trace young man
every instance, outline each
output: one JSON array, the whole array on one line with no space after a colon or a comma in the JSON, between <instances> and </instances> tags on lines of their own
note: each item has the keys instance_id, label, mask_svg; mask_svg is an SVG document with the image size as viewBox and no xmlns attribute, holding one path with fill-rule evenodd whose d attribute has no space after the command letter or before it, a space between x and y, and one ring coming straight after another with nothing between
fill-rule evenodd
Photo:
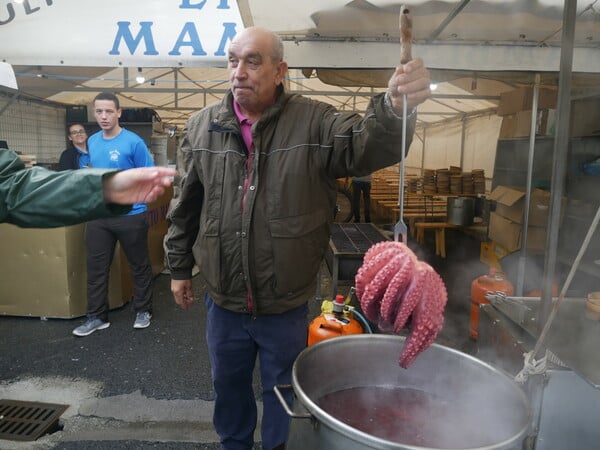
<instances>
[{"instance_id":1,"label":"young man","mask_svg":"<svg viewBox=\"0 0 600 450\"><path fill-rule=\"evenodd\" d=\"M118 217L95 220L87 223L85 232L87 249L87 290L88 296L87 321L72 332L77 336L86 336L98 330L108 328L110 324L108 320L108 283L110 266L112 261L115 247L118 240L126 255L132 272L134 288L134 306L136 317L133 327L137 329L149 327L152 314L152 271L149 259L147 241L148 228L147 207L145 203L135 203L128 214ZM96 168L128 169L138 167L150 167L154 165L146 144L138 135L121 127L119 123L121 112L118 98L112 93L102 92L94 98L94 113L101 130L90 137L88 143L91 167Z\"/></svg>"},{"instance_id":2,"label":"young man","mask_svg":"<svg viewBox=\"0 0 600 450\"><path fill-rule=\"evenodd\" d=\"M87 145L87 140L88 136L84 126L79 123L69 125L67 137L71 144L69 148L65 149L61 154L59 161L58 170L74 170L89 167L90 161Z\"/></svg>"},{"instance_id":3,"label":"young man","mask_svg":"<svg viewBox=\"0 0 600 450\"><path fill-rule=\"evenodd\" d=\"M364 118L352 113L340 113L330 105L285 92L282 83L287 71L281 39L269 31L253 27L244 30L235 37L229 48L230 91L220 103L205 108L189 120L181 140L179 160L182 181L170 208L166 252L172 279L171 288L177 303L187 309L194 299L191 277L195 261L206 284L207 338L216 398L213 420L224 450L252 449L257 410L252 385L255 362L259 357L263 405L262 430L262 449L282 449L288 433L289 419L274 393L275 384L290 384L293 361L307 344L307 301L314 296L317 274L328 243L335 204L337 178L368 174L401 160L402 116L402 95L407 94L409 137L413 132L416 119L414 108L430 96L428 72L419 58L397 69L390 79L388 93L374 97Z\"/></svg>"}]
</instances>

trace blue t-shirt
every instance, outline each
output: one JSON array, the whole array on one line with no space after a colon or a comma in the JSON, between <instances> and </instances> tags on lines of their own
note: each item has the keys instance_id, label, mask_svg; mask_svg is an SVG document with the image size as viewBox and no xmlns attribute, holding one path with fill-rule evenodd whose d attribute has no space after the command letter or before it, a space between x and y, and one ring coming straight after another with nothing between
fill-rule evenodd
<instances>
[{"instance_id":1,"label":"blue t-shirt","mask_svg":"<svg viewBox=\"0 0 600 450\"><path fill-rule=\"evenodd\" d=\"M89 168L90 162L90 158L89 153L84 152L78 148L76 146L75 148L78 154L78 159L79 167L80 169Z\"/></svg>"},{"instance_id":2,"label":"blue t-shirt","mask_svg":"<svg viewBox=\"0 0 600 450\"><path fill-rule=\"evenodd\" d=\"M88 149L90 157L90 167L95 168L127 169L139 167L152 167L154 164L152 157L144 141L136 134L123 128L120 133L113 138L109 139L104 138L103 131L99 131L91 136L88 141ZM148 209L145 203L135 203L128 215L140 214Z\"/></svg>"}]
</instances>

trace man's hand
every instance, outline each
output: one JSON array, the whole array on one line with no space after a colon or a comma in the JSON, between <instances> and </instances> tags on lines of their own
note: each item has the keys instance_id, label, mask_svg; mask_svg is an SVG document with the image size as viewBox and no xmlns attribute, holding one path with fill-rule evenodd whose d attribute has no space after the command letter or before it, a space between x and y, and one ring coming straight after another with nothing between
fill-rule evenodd
<instances>
[{"instance_id":1,"label":"man's hand","mask_svg":"<svg viewBox=\"0 0 600 450\"><path fill-rule=\"evenodd\" d=\"M187 310L194 301L194 296L192 288L192 279L186 280L171 280L171 291L174 297L175 301L182 309Z\"/></svg>"},{"instance_id":2,"label":"man's hand","mask_svg":"<svg viewBox=\"0 0 600 450\"><path fill-rule=\"evenodd\" d=\"M173 169L162 167L144 167L124 170L107 177L103 180L103 191L105 203L112 203L128 205L136 203L148 203L153 201L160 197L164 192L166 187L172 185L172 178L177 172Z\"/></svg>"},{"instance_id":3,"label":"man's hand","mask_svg":"<svg viewBox=\"0 0 600 450\"><path fill-rule=\"evenodd\" d=\"M397 67L394 73L388 83L388 93L392 107L397 115L402 115L403 107L403 94L407 95L407 108L409 111L421 103L428 99L431 94L430 87L431 82L427 68L425 67L422 59L417 58L402 66Z\"/></svg>"}]
</instances>

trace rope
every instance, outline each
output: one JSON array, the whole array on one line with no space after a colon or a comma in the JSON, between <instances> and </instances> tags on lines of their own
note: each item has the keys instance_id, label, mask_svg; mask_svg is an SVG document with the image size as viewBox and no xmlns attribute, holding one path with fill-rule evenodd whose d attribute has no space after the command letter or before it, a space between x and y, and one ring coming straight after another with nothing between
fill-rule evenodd
<instances>
[{"instance_id":1,"label":"rope","mask_svg":"<svg viewBox=\"0 0 600 450\"><path fill-rule=\"evenodd\" d=\"M569 273L558 298L554 304L540 334L532 351L524 354L524 367L515 377L515 382L524 383L527 379L529 375L542 373L546 368L546 356L549 352L546 348L545 356L539 360L535 360L534 356L540 351L551 325L564 298L581 260L585 252L600 221L600 206L594 217ZM560 361L554 354L552 357Z\"/></svg>"},{"instance_id":2,"label":"rope","mask_svg":"<svg viewBox=\"0 0 600 450\"><path fill-rule=\"evenodd\" d=\"M523 368L515 377L515 382L522 384L526 382L529 376L543 374L546 370L546 363L547 359L546 356L538 360L534 359L535 351L531 351L523 354L524 358L524 364Z\"/></svg>"}]
</instances>

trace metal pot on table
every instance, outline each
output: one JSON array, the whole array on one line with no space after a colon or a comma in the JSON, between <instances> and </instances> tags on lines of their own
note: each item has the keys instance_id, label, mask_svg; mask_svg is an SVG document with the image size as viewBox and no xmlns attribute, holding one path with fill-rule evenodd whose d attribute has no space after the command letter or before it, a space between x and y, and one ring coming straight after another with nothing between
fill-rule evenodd
<instances>
[{"instance_id":1,"label":"metal pot on table","mask_svg":"<svg viewBox=\"0 0 600 450\"><path fill-rule=\"evenodd\" d=\"M473 224L475 215L475 198L471 197L448 197L447 202L447 219L448 223L461 226L468 226Z\"/></svg>"}]
</instances>

